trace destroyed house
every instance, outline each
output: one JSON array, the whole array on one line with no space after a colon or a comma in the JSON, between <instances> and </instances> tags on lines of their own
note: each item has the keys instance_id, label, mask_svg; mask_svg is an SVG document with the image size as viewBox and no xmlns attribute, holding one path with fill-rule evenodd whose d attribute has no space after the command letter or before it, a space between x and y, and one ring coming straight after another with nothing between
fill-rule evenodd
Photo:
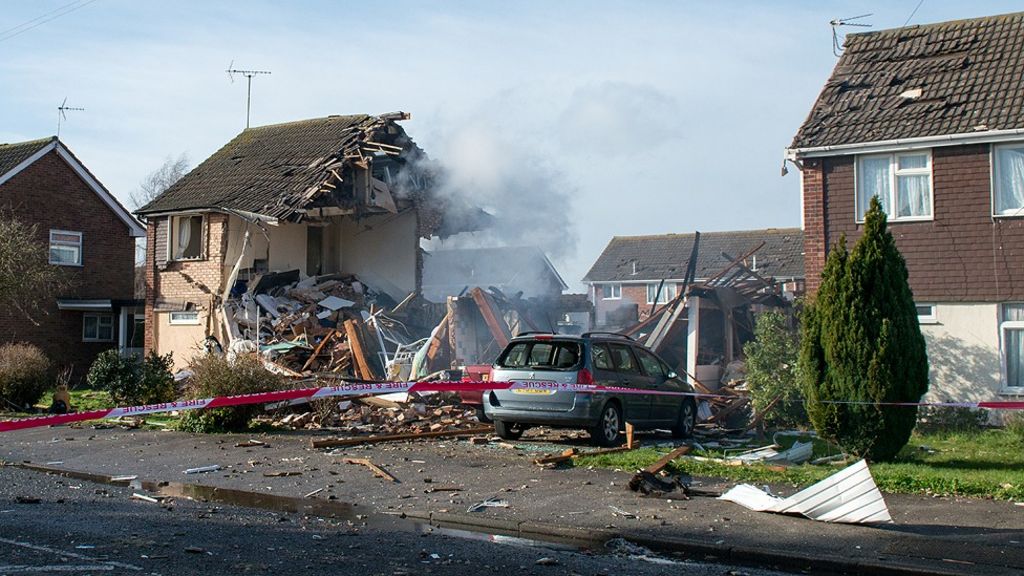
<instances>
[{"instance_id":1,"label":"destroyed house","mask_svg":"<svg viewBox=\"0 0 1024 576\"><path fill-rule=\"evenodd\" d=\"M567 285L542 250L536 247L489 247L485 248L449 249L434 250L424 255L422 295L432 302L445 302L447 297L463 295L470 287L494 287L511 296L517 294L524 298L543 297L558 297L567 289Z\"/></svg>"},{"instance_id":2,"label":"destroyed house","mask_svg":"<svg viewBox=\"0 0 1024 576\"><path fill-rule=\"evenodd\" d=\"M682 293L697 234L667 234L663 235L613 237L583 279L594 307L596 326L618 329L647 318L656 307L671 301ZM730 259L743 257L750 270L779 283L789 297L802 294L804 277L802 231L796 228L769 228L771 229L700 233L692 275L694 282L704 282L730 263Z\"/></svg>"},{"instance_id":3,"label":"destroyed house","mask_svg":"<svg viewBox=\"0 0 1024 576\"><path fill-rule=\"evenodd\" d=\"M444 222L442 202L431 198L429 172L420 168L424 155L397 122L409 118L405 113L338 116L248 128L137 213L147 221L147 248L146 347L162 353L173 351L177 365L184 365L200 343L212 336L223 346L240 339L258 340L259 325L246 325L239 307L256 304L240 301L241 295L305 278L323 279L350 291L372 291L379 305L399 302L421 287L422 256L418 239L431 237L438 229L456 230L458 223ZM302 284L316 289L316 281ZM275 318L284 312L270 309ZM272 299L262 303L274 308Z\"/></svg>"},{"instance_id":4,"label":"destroyed house","mask_svg":"<svg viewBox=\"0 0 1024 576\"><path fill-rule=\"evenodd\" d=\"M1019 13L847 35L842 55L785 155L801 172L808 292L816 291L828 251L844 236L851 245L863 231L863 216L872 197L877 196L888 216L889 228L906 262L931 365L931 400L977 401L1024 393L1024 49L1024 13Z\"/></svg>"},{"instance_id":5,"label":"destroyed house","mask_svg":"<svg viewBox=\"0 0 1024 576\"><path fill-rule=\"evenodd\" d=\"M48 248L48 264L60 268L69 286L54 300L39 303L39 310L27 315L13 308L0 310L1 342L26 342L40 346L55 369L71 369L73 379L82 378L99 352L116 347L126 352L141 349L143 336L141 303L134 300L133 270L135 255L135 238L144 235L144 229L61 140L50 138L12 144L0 144L0 213L36 227L39 242Z\"/></svg>"}]
</instances>

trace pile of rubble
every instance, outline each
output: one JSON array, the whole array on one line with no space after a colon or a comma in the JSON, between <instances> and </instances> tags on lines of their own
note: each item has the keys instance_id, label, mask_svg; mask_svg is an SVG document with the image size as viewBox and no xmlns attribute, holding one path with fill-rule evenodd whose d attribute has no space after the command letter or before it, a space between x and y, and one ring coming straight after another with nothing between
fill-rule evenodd
<instances>
[{"instance_id":1,"label":"pile of rubble","mask_svg":"<svg viewBox=\"0 0 1024 576\"><path fill-rule=\"evenodd\" d=\"M328 428L347 435L385 434L383 435L449 431L479 426L473 411L460 406L458 396L452 393L423 394L398 394L339 401L327 399L316 402L331 403L330 409L292 413L270 421L276 426L303 429L317 429Z\"/></svg>"}]
</instances>

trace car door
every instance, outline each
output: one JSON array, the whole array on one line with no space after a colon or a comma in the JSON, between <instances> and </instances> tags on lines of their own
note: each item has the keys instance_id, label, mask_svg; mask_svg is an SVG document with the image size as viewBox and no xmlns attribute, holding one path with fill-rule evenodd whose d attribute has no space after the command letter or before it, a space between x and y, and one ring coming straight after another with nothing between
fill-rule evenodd
<instances>
[{"instance_id":1,"label":"car door","mask_svg":"<svg viewBox=\"0 0 1024 576\"><path fill-rule=\"evenodd\" d=\"M670 390L666 383L667 377L662 364L652 353L645 349L638 347L634 349L642 369L646 375L652 379L652 389L664 392L678 390ZM681 404L682 398L674 395L651 395L651 419L661 424L674 424L678 416L678 409Z\"/></svg>"},{"instance_id":2,"label":"car door","mask_svg":"<svg viewBox=\"0 0 1024 576\"><path fill-rule=\"evenodd\" d=\"M624 344L610 343L608 347L611 353L612 362L618 377L619 386L641 390L648 388L651 384L648 378L642 372L630 346ZM645 424L650 418L650 395L626 393L620 396L624 409L624 420L638 425Z\"/></svg>"}]
</instances>

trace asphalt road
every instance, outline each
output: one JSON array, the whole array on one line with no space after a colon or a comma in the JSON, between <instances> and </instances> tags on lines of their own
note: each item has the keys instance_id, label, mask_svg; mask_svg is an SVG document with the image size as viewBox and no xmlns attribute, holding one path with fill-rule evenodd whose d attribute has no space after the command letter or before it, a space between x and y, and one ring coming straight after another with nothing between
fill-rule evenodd
<instances>
[{"instance_id":1,"label":"asphalt road","mask_svg":"<svg viewBox=\"0 0 1024 576\"><path fill-rule=\"evenodd\" d=\"M346 518L329 518L213 504L181 498L155 503L131 499L142 490L99 484L8 467L0 467L0 574L257 574L322 575L340 573L356 575L449 574L464 576L474 574L598 575L603 574L770 575L779 573L653 556L646 559L635 556L643 552L622 545L612 550L566 550L519 544L502 544L440 534L405 520L394 519L393 525L368 525L362 514Z\"/></svg>"}]
</instances>

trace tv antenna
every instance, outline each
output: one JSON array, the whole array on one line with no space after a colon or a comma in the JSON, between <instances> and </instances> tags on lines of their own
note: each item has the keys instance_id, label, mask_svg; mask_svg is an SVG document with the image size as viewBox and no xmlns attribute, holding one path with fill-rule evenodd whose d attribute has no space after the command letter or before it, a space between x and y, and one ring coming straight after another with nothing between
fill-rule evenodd
<instances>
[{"instance_id":1,"label":"tv antenna","mask_svg":"<svg viewBox=\"0 0 1024 576\"><path fill-rule=\"evenodd\" d=\"M83 111L86 109L79 107L71 107L66 105L67 98L66 96L61 105L57 107L58 112L57 136L59 139L62 122L67 120L65 111Z\"/></svg>"},{"instance_id":2,"label":"tv antenna","mask_svg":"<svg viewBox=\"0 0 1024 576\"><path fill-rule=\"evenodd\" d=\"M247 98L246 121L246 128L249 128L250 120L251 98L251 82L254 75L270 75L271 71L233 69L233 59L226 70L232 83L234 79L234 74L240 74L247 78Z\"/></svg>"},{"instance_id":3,"label":"tv antenna","mask_svg":"<svg viewBox=\"0 0 1024 576\"><path fill-rule=\"evenodd\" d=\"M833 35L833 51L835 56L839 57L843 50L840 42L837 28L842 26L865 27L871 27L871 24L854 22L851 21L873 16L872 13L840 19L834 19L830 21Z\"/></svg>"}]
</instances>

